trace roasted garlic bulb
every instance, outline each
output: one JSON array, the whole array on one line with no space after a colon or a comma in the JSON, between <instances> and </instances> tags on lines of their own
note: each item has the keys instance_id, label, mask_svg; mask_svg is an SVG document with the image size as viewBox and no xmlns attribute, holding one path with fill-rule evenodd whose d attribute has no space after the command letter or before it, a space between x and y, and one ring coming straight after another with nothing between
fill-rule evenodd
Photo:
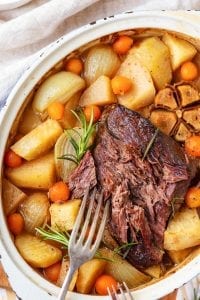
<instances>
[{"instance_id":1,"label":"roasted garlic bulb","mask_svg":"<svg viewBox=\"0 0 200 300\"><path fill-rule=\"evenodd\" d=\"M150 118L151 122L163 132L168 135L174 136L177 141L182 142L194 133L200 133L200 95L198 89L190 83L185 83L181 82L173 85L169 85L165 88L159 91L156 96L154 101L154 105L151 111Z\"/></svg>"}]
</instances>

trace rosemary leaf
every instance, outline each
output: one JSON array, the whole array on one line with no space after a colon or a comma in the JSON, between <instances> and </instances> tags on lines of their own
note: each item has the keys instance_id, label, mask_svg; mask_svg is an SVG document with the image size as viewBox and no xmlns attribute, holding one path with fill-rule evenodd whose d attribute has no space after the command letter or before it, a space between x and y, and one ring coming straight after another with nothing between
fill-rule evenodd
<instances>
[{"instance_id":1,"label":"rosemary leaf","mask_svg":"<svg viewBox=\"0 0 200 300\"><path fill-rule=\"evenodd\" d=\"M142 156L142 161L145 159L152 146L159 131L159 129L157 128L153 136L149 142L144 153L143 158Z\"/></svg>"},{"instance_id":2,"label":"rosemary leaf","mask_svg":"<svg viewBox=\"0 0 200 300\"><path fill-rule=\"evenodd\" d=\"M41 236L44 240L52 240L58 242L64 246L66 248L68 248L69 240L69 234L66 232L60 232L50 227L51 226L46 225L47 230L43 228L39 227L40 228L36 228L36 230Z\"/></svg>"},{"instance_id":3,"label":"rosemary leaf","mask_svg":"<svg viewBox=\"0 0 200 300\"><path fill-rule=\"evenodd\" d=\"M68 131L69 138L70 140L70 142L72 145L76 153L78 153L79 149L79 146L75 139L71 136L71 133L70 135Z\"/></svg>"},{"instance_id":4,"label":"rosemary leaf","mask_svg":"<svg viewBox=\"0 0 200 300\"><path fill-rule=\"evenodd\" d=\"M132 246L137 244L137 242L129 242L131 243L126 243L121 246L115 248L114 251L115 253L123 256L124 259L128 254L128 253L130 250ZM122 249L126 249L126 250L124 254L120 252L122 251L120 250L124 250Z\"/></svg>"},{"instance_id":5,"label":"rosemary leaf","mask_svg":"<svg viewBox=\"0 0 200 300\"><path fill-rule=\"evenodd\" d=\"M85 136L85 140L84 141L87 146L89 142L89 140L91 137L95 129L95 128L92 124L91 126L87 132Z\"/></svg>"},{"instance_id":6,"label":"rosemary leaf","mask_svg":"<svg viewBox=\"0 0 200 300\"><path fill-rule=\"evenodd\" d=\"M115 260L113 259L108 258L103 256L97 251L95 255L95 258L101 259L109 262L115 262Z\"/></svg>"},{"instance_id":7,"label":"rosemary leaf","mask_svg":"<svg viewBox=\"0 0 200 300\"><path fill-rule=\"evenodd\" d=\"M60 159L63 159L74 162L77 166L78 164L77 160L74 159L69 156L65 155L65 157L60 157Z\"/></svg>"},{"instance_id":8,"label":"rosemary leaf","mask_svg":"<svg viewBox=\"0 0 200 300\"><path fill-rule=\"evenodd\" d=\"M122 257L124 258L122 259L126 259L127 256L131 248L132 247L128 247L128 248L125 252Z\"/></svg>"},{"instance_id":9,"label":"rosemary leaf","mask_svg":"<svg viewBox=\"0 0 200 300\"><path fill-rule=\"evenodd\" d=\"M78 165L78 163L77 159L75 155L67 154L65 154L59 157L56 158L59 159L65 159L73 162Z\"/></svg>"},{"instance_id":10,"label":"rosemary leaf","mask_svg":"<svg viewBox=\"0 0 200 300\"><path fill-rule=\"evenodd\" d=\"M84 114L82 110L80 110L80 115L81 125L83 129L84 134L85 133L87 129L87 124Z\"/></svg>"},{"instance_id":11,"label":"rosemary leaf","mask_svg":"<svg viewBox=\"0 0 200 300\"><path fill-rule=\"evenodd\" d=\"M88 127L88 131L90 131L90 129L91 129L93 125L94 115L93 108L92 111L91 116Z\"/></svg>"},{"instance_id":12,"label":"rosemary leaf","mask_svg":"<svg viewBox=\"0 0 200 300\"><path fill-rule=\"evenodd\" d=\"M82 121L78 114L77 114L75 110L71 110L71 111L79 122L80 124L81 125L82 125Z\"/></svg>"}]
</instances>

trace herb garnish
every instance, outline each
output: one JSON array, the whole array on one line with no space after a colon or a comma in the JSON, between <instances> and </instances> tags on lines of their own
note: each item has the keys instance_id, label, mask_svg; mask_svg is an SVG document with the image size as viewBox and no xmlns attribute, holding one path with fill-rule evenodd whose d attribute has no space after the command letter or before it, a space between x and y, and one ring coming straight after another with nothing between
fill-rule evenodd
<instances>
[{"instance_id":1,"label":"herb garnish","mask_svg":"<svg viewBox=\"0 0 200 300\"><path fill-rule=\"evenodd\" d=\"M70 234L66 231L59 231L55 229L54 229L48 225L45 226L47 229L39 227L40 228L36 228L36 230L44 240L52 240L57 242L61 244L63 249L68 249ZM111 262L114 262L114 260L108 258L101 255L101 253L97 251L94 257L100 259Z\"/></svg>"},{"instance_id":2,"label":"herb garnish","mask_svg":"<svg viewBox=\"0 0 200 300\"><path fill-rule=\"evenodd\" d=\"M73 110L70 111L75 115L81 126L82 131L81 135L79 131L75 129L65 130L65 132L69 140L75 151L75 155L69 154L65 154L60 157L57 158L60 159L64 159L72 161L76 164L78 165L82 158L86 152L90 147L90 146L89 142L95 130L95 124L93 124L93 111L92 109L91 117L89 123L87 122L84 114L82 110L79 110L79 114ZM74 139L70 133L71 130L75 132L79 137L78 141Z\"/></svg>"},{"instance_id":3,"label":"herb garnish","mask_svg":"<svg viewBox=\"0 0 200 300\"><path fill-rule=\"evenodd\" d=\"M55 229L54 229L48 225L46 225L47 230L43 228L39 227L40 228L36 228L36 230L41 236L44 240L52 240L57 242L63 245L64 246L62 247L67 249L68 247L70 235L67 231L58 231Z\"/></svg>"},{"instance_id":4,"label":"herb garnish","mask_svg":"<svg viewBox=\"0 0 200 300\"><path fill-rule=\"evenodd\" d=\"M142 156L142 161L145 159L152 146L159 131L159 129L157 128L154 134L148 144L144 153L143 158Z\"/></svg>"},{"instance_id":5,"label":"herb garnish","mask_svg":"<svg viewBox=\"0 0 200 300\"><path fill-rule=\"evenodd\" d=\"M101 259L109 262L115 262L115 260L113 259L102 256L100 252L98 250L95 255L95 258Z\"/></svg>"},{"instance_id":6,"label":"herb garnish","mask_svg":"<svg viewBox=\"0 0 200 300\"><path fill-rule=\"evenodd\" d=\"M115 253L120 255L125 259L127 256L132 246L137 244L137 242L129 242L131 243L126 243L120 246L115 248L114 251ZM125 249L127 250L123 253L121 253L121 249L122 250Z\"/></svg>"}]
</instances>

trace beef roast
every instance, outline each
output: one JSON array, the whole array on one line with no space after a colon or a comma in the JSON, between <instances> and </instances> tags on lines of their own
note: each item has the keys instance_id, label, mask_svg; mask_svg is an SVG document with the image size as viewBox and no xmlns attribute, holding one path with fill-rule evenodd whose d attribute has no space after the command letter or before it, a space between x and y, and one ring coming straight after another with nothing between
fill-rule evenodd
<instances>
[{"instance_id":1,"label":"beef roast","mask_svg":"<svg viewBox=\"0 0 200 300\"><path fill-rule=\"evenodd\" d=\"M82 197L84 193L88 186L89 186L91 190L92 188L96 186L97 182L95 169L94 160L90 151L87 151L83 159L75 170L71 175L69 181L69 189L73 191L72 198L78 198Z\"/></svg>"},{"instance_id":2,"label":"beef roast","mask_svg":"<svg viewBox=\"0 0 200 300\"><path fill-rule=\"evenodd\" d=\"M86 176L80 165L70 179L70 186L73 191L73 194L79 197L83 195L85 186L89 184L93 187L95 183L94 175L96 173L97 187L103 190L105 200L111 201L111 211L109 223L111 234L118 242L121 245L125 243L134 241L136 243L129 250L127 258L132 264L140 268L150 266L161 262L163 254L163 237L167 222L172 211L172 206L175 202L175 209L179 208L190 181L190 174L183 150L173 139L160 132L156 135L155 139L145 158L144 155L146 149L155 134L156 128L146 119L141 116L136 112L129 110L122 106L118 105L109 108L104 114L98 130L96 142L91 156L95 159L87 165L88 157L87 153L80 164L87 166L91 170L86 173L91 175Z\"/></svg>"}]
</instances>

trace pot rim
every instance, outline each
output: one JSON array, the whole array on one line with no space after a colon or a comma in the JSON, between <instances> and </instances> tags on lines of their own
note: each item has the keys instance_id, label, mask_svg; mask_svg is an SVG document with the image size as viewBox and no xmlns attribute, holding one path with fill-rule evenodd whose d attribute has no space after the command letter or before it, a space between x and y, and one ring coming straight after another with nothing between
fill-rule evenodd
<instances>
[{"instance_id":1,"label":"pot rim","mask_svg":"<svg viewBox=\"0 0 200 300\"><path fill-rule=\"evenodd\" d=\"M185 12L151 11L132 11L113 16L96 21L75 30L60 38L56 41L45 48L33 65L23 74L10 94L0 116L1 147L0 148L0 166L2 171L2 164L5 147L9 132L15 118L22 104L35 85L46 72L69 53L93 40L114 32L130 29L141 28L150 28L170 30L178 33L185 34L193 38L199 38L200 21L200 14L194 11L192 17ZM17 251L7 229L1 201L0 204L0 235L1 237L0 248L2 248L2 257L10 261L7 263L2 261L5 268L8 273L12 284L19 294L24 292L21 287L15 284L16 278L11 273L11 266L15 266L21 272L22 278L27 277L34 289L38 289L38 296L41 291L44 300L54 297L58 294L59 288L45 280L38 274L25 262ZM190 280L199 273L200 265L200 256L197 256L190 262L175 273L151 285L132 292L136 300L143 299L157 299L169 293ZM70 293L72 299L101 299L110 299L106 296L96 296L82 295L75 293ZM15 109L12 108L14 103Z\"/></svg>"}]
</instances>

